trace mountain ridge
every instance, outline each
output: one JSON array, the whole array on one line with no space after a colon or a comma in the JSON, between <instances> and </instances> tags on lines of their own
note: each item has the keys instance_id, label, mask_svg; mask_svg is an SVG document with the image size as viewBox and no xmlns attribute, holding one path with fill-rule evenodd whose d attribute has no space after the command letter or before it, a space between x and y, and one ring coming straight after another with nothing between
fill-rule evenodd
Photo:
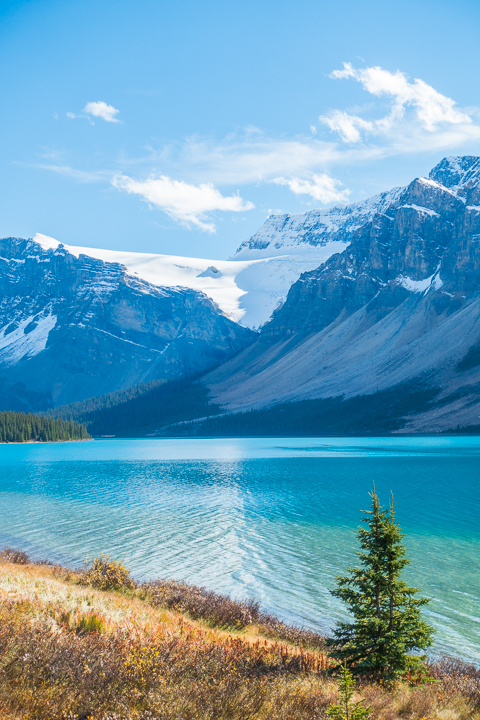
<instances>
[{"instance_id":1,"label":"mountain ridge","mask_svg":"<svg viewBox=\"0 0 480 720\"><path fill-rule=\"evenodd\" d=\"M89 396L127 387L136 383L159 379L173 379L211 368L240 350L254 338L254 333L228 319L206 295L188 288L160 288L127 273L121 264L109 263L81 254L77 258L61 246L45 249L33 241L8 238L0 241L0 375L4 391L18 397L17 409L30 408L30 394L35 392L42 407L79 400Z\"/></svg>"},{"instance_id":2,"label":"mountain ridge","mask_svg":"<svg viewBox=\"0 0 480 720\"><path fill-rule=\"evenodd\" d=\"M205 372L194 410L189 411L189 422L209 415L257 411L309 401L339 398L341 402L357 397L391 392L392 388L423 388L429 398L422 411L418 406L418 393L402 429L406 431L441 432L450 427L479 424L480 350L480 158L473 156L445 158L432 169L428 178L416 178L408 185L348 206L312 211L296 216L271 216L256 234L240 246L235 256L258 273L255 295L266 277L269 263L288 263L295 248L317 266L302 272L257 335L233 322L206 295L184 287L161 287L149 283L128 265L96 259L46 238L41 262L28 256L39 243L23 241L24 256L10 258L15 276L23 264L39 269L46 259L69 258L67 264L81 266L83 274L103 268L95 292L106 292L112 282L129 288L131 305L135 294L177 301L185 313L189 301L196 342L203 339L203 358L217 332L221 334L219 351L210 357L215 371L194 363L184 364L176 377ZM2 342L14 337L19 352L25 343L38 343L38 357L45 357L53 333L52 316L46 305L40 318L24 314L15 327L5 325L0 332L0 362L2 358ZM129 327L130 335L119 338L132 344L131 362L139 362L140 328ZM196 275L215 285L219 268L208 266ZM201 308L211 316L210 334L194 318ZM158 379L147 372L136 376L135 383ZM154 331L160 315L151 326L154 344L160 342ZM30 389L41 393L44 388L36 386ZM162 348L152 345L152 351L162 352ZM115 331L118 342L121 322ZM108 326L98 328L108 335ZM167 373L162 380L175 379ZM286 250L286 256L273 254ZM109 392L123 386L103 389Z\"/></svg>"},{"instance_id":3,"label":"mountain ridge","mask_svg":"<svg viewBox=\"0 0 480 720\"><path fill-rule=\"evenodd\" d=\"M291 288L284 304L276 311L256 342L234 359L210 374L205 380L213 401L230 413L270 407L282 403L341 396L346 398L378 392L422 376L426 387L438 386L443 396L461 393L447 410L430 410L409 423L411 430L443 430L458 424L478 424L480 408L477 390L480 377L479 366L461 370L461 362L480 340L480 159L470 156L463 158L446 158L433 169L429 177L416 179L395 196L395 202L354 232L351 243L343 252L333 255L317 269L303 274ZM448 185L440 184L436 177L442 178Z\"/></svg>"}]
</instances>

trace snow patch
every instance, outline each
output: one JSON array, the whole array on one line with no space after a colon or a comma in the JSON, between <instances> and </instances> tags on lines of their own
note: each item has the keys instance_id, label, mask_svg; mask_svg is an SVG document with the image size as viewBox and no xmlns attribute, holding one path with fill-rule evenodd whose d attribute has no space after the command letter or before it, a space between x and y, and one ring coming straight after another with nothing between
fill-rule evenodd
<instances>
[{"instance_id":1,"label":"snow patch","mask_svg":"<svg viewBox=\"0 0 480 720\"><path fill-rule=\"evenodd\" d=\"M157 350L153 348L147 348L147 346L142 345L129 340L118 336L108 332L99 328L93 328L98 332L102 333L122 342L123 342L155 352L162 354L166 348L161 351ZM85 327L85 325L78 324L82 327Z\"/></svg>"},{"instance_id":2,"label":"snow patch","mask_svg":"<svg viewBox=\"0 0 480 720\"><path fill-rule=\"evenodd\" d=\"M419 292L423 292L430 287L432 280L434 276L433 275L423 280L416 281L406 276L399 276L396 282L409 291L417 293Z\"/></svg>"},{"instance_id":3,"label":"snow patch","mask_svg":"<svg viewBox=\"0 0 480 720\"><path fill-rule=\"evenodd\" d=\"M56 316L50 313L42 318L38 319L38 316L31 316L21 321L15 329L7 334L4 333L12 324L11 322L0 329L0 362L8 366L15 364L25 357L33 357L45 349L50 331L55 327L57 319Z\"/></svg>"},{"instance_id":4,"label":"snow patch","mask_svg":"<svg viewBox=\"0 0 480 720\"><path fill-rule=\"evenodd\" d=\"M399 276L396 282L409 291L417 293L422 292L426 293L429 289L440 289L444 284L437 270L435 273L425 279L416 281L407 276Z\"/></svg>"},{"instance_id":5,"label":"snow patch","mask_svg":"<svg viewBox=\"0 0 480 720\"><path fill-rule=\"evenodd\" d=\"M44 250L57 250L61 243L53 238L47 236L37 232L33 239L33 241L40 245Z\"/></svg>"},{"instance_id":6,"label":"snow patch","mask_svg":"<svg viewBox=\"0 0 480 720\"><path fill-rule=\"evenodd\" d=\"M443 285L444 284L439 274L437 274L433 279L431 286L436 290L440 289Z\"/></svg>"},{"instance_id":7,"label":"snow patch","mask_svg":"<svg viewBox=\"0 0 480 720\"><path fill-rule=\"evenodd\" d=\"M414 204L406 204L399 207L404 208L408 208L413 209L424 214L426 214L433 217L440 217L438 213L434 211L423 206L419 206Z\"/></svg>"}]
</instances>

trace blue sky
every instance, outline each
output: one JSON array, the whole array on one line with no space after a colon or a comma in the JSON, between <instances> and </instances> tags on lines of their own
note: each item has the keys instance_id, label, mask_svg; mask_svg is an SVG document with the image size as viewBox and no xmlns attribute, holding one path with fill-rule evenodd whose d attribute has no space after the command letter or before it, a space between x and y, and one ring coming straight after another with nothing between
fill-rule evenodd
<instances>
[{"instance_id":1,"label":"blue sky","mask_svg":"<svg viewBox=\"0 0 480 720\"><path fill-rule=\"evenodd\" d=\"M38 231L70 244L216 258L230 257L241 242L255 232L271 212L295 212L358 200L426 173L446 154L480 154L479 34L480 6L477 0L328 1L212 0L91 0L0 2L1 118L0 235L31 237Z\"/></svg>"}]
</instances>

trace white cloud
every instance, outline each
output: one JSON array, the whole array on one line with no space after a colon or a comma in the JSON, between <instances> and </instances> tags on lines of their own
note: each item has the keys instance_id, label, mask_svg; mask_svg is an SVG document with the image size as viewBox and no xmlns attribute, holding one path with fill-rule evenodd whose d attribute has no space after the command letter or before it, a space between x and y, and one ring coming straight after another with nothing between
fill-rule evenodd
<instances>
[{"instance_id":1,"label":"white cloud","mask_svg":"<svg viewBox=\"0 0 480 720\"><path fill-rule=\"evenodd\" d=\"M320 116L320 121L329 126L332 131L336 131L344 142L353 143L361 142L362 137L360 130L373 131L373 123L369 121L364 120L358 116L351 115L343 111L334 111L328 116Z\"/></svg>"},{"instance_id":2,"label":"white cloud","mask_svg":"<svg viewBox=\"0 0 480 720\"><path fill-rule=\"evenodd\" d=\"M330 77L334 79L353 79L360 83L365 90L376 97L386 96L391 99L390 113L377 120L366 120L358 116L336 110L327 115L320 116L320 121L338 133L343 141L349 143L359 143L362 139L362 133L377 135L389 135L396 131L406 114L408 108L412 108L415 122L410 122L410 127L416 130L417 128L432 133L449 126L465 127L472 124L472 117L457 108L454 100L440 93L421 79L409 80L405 74L399 70L391 72L377 66L363 69L355 69L351 63L343 63L343 69L332 72ZM470 132L464 130L467 138Z\"/></svg>"},{"instance_id":3,"label":"white cloud","mask_svg":"<svg viewBox=\"0 0 480 720\"><path fill-rule=\"evenodd\" d=\"M74 113L70 112L66 112L67 117L71 119L75 119L77 117Z\"/></svg>"},{"instance_id":4,"label":"white cloud","mask_svg":"<svg viewBox=\"0 0 480 720\"><path fill-rule=\"evenodd\" d=\"M350 191L331 175L341 175L339 168L370 164L382 158L421 153L453 153L480 141L480 114L477 108L459 109L454 101L420 79L410 80L402 71L391 72L379 67L358 69L345 62L343 69L334 71L330 77L337 79L353 79L375 99L364 108L347 112L338 108L320 117L321 125L312 125L303 135L271 138L256 127L247 127L221 139L191 137L156 148L148 146L142 157L130 158L121 153L114 159L111 170L77 170L69 165L67 157L49 157L43 168L86 182L107 182L124 191L135 194L161 209L176 221L211 232L216 230L211 214L218 210L237 213L254 208L253 204L227 189L268 182L287 187L297 196L308 196L322 205L349 202ZM103 102L87 103L82 114L67 113L67 117L89 119L100 117L108 122L119 122L117 109ZM325 126L337 134L326 138ZM163 175L151 174L156 168L162 168ZM141 174L147 180L135 180Z\"/></svg>"},{"instance_id":5,"label":"white cloud","mask_svg":"<svg viewBox=\"0 0 480 720\"><path fill-rule=\"evenodd\" d=\"M164 175L159 177L151 176L146 181L138 181L124 175L117 175L112 182L115 187L141 196L147 201L157 206L174 219L186 225L194 225L204 231L213 233L217 230L214 223L205 221L207 214L217 210L236 212L246 211L255 207L252 203L244 200L238 195L223 196L211 183L205 183L194 185L173 179Z\"/></svg>"},{"instance_id":6,"label":"white cloud","mask_svg":"<svg viewBox=\"0 0 480 720\"><path fill-rule=\"evenodd\" d=\"M322 170L340 158L338 143L322 141L308 136L290 139L281 139L271 138L260 133L255 136L247 134L236 134L218 142L190 138L180 147L172 146L154 158L156 162L175 166L175 175L180 170L184 176L188 173L188 180L197 183L201 181L211 182L215 185L237 185L265 182L279 176L290 176L305 177L316 171Z\"/></svg>"},{"instance_id":7,"label":"white cloud","mask_svg":"<svg viewBox=\"0 0 480 720\"><path fill-rule=\"evenodd\" d=\"M102 101L96 102L88 102L82 111L86 113L95 117L99 117L108 122L119 123L117 122L121 122L115 117L120 111L112 106ZM68 114L68 112L67 115L72 116Z\"/></svg>"},{"instance_id":8,"label":"white cloud","mask_svg":"<svg viewBox=\"0 0 480 720\"><path fill-rule=\"evenodd\" d=\"M279 177L272 180L274 184L288 186L291 191L297 195L305 194L310 196L315 200L319 201L323 205L330 205L334 203L343 203L347 201L351 191L346 188L342 190L338 187L343 184L326 174L314 174L310 180L303 179L295 177L287 178Z\"/></svg>"}]
</instances>

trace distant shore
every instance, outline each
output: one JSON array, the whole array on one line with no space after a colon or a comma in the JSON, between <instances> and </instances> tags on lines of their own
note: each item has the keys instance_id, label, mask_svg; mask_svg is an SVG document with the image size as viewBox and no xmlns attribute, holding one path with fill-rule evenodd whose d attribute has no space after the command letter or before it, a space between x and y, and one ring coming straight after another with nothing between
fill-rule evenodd
<instances>
[{"instance_id":1,"label":"distant shore","mask_svg":"<svg viewBox=\"0 0 480 720\"><path fill-rule=\"evenodd\" d=\"M30 444L39 444L43 445L48 444L52 444L78 442L89 442L94 440L95 438L91 437L89 438L83 438L63 440L52 440L46 441L36 440L14 441L0 441L0 444L2 445L23 444L21 445Z\"/></svg>"}]
</instances>

